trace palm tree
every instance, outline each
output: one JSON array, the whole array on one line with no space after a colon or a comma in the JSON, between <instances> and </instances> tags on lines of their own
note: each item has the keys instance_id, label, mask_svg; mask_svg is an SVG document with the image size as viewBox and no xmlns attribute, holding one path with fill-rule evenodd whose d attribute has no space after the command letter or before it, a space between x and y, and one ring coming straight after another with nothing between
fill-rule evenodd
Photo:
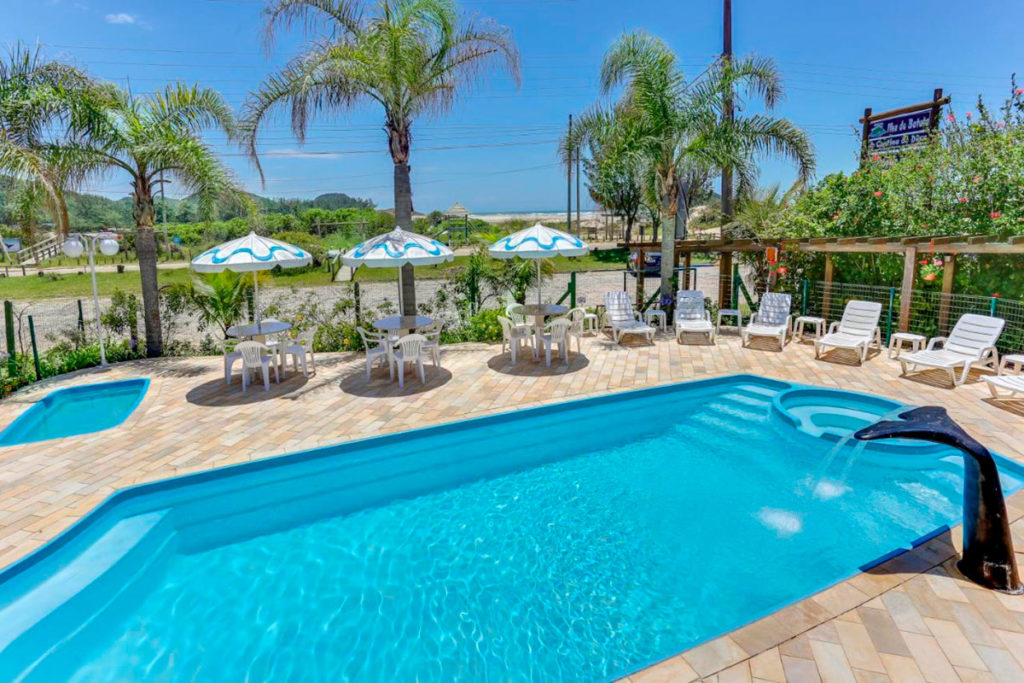
<instances>
[{"instance_id":1,"label":"palm tree","mask_svg":"<svg viewBox=\"0 0 1024 683\"><path fill-rule=\"evenodd\" d=\"M686 199L690 189L688 179L704 177L713 170L729 167L735 169L742 181L752 183L756 175L755 160L761 153L768 153L788 157L796 163L801 179L813 174L813 153L809 140L803 132L788 121L761 116L738 119L731 125L722 125L723 88L746 89L764 94L774 102L781 96L781 86L768 61L755 59L732 60L726 65L717 62L707 69L707 77L692 83L687 81L672 50L660 39L641 32L623 35L609 50L602 65L601 88L605 94L623 86L623 92L617 106L637 117L642 126L639 145L651 166L650 192L656 197L663 220L661 260L661 296L672 296L675 238L685 235Z\"/></svg>"},{"instance_id":2,"label":"palm tree","mask_svg":"<svg viewBox=\"0 0 1024 683\"><path fill-rule=\"evenodd\" d=\"M154 194L164 182L173 181L182 189L193 193L205 218L212 218L217 200L227 198L239 199L240 193L232 177L211 148L202 141L201 132L207 128L217 128L232 137L235 127L231 109L216 91L178 83L169 85L157 93L140 97L110 85L95 87L86 99L92 116L82 131L80 144L68 151L68 164L92 174L126 173L130 181L133 216L136 224L135 247L139 262L142 289L147 356L159 356L163 349L157 275L157 248L154 230L155 216Z\"/></svg>"},{"instance_id":3,"label":"palm tree","mask_svg":"<svg viewBox=\"0 0 1024 683\"><path fill-rule=\"evenodd\" d=\"M648 164L642 153L641 144L642 123L627 110L597 106L578 117L571 131L561 140L560 149L563 163L570 164L579 151L583 150L583 170L587 177L588 191L594 200L625 221L625 243L630 244L633 227L644 205Z\"/></svg>"},{"instance_id":4,"label":"palm tree","mask_svg":"<svg viewBox=\"0 0 1024 683\"><path fill-rule=\"evenodd\" d=\"M79 93L90 86L90 80L78 69L59 62L45 60L38 50L31 50L19 45L9 52L6 60L0 61L0 173L14 181L20 192L19 212L32 224L37 206L41 203L47 205L60 234L68 230L68 216L63 191L76 180L73 169L62 163L62 143L66 141L66 131L75 113L75 103Z\"/></svg>"},{"instance_id":5,"label":"palm tree","mask_svg":"<svg viewBox=\"0 0 1024 683\"><path fill-rule=\"evenodd\" d=\"M507 29L488 22L460 16L452 0L380 0L375 14L365 15L362 3L352 0L274 0L265 12L267 38L270 42L278 30L300 22L307 30L322 28L324 34L314 38L301 54L276 73L268 77L243 108L242 142L263 176L258 162L257 140L260 127L273 110L289 104L292 129L300 142L304 142L308 121L315 115L345 112L364 102L374 102L383 109L388 148L394 165L394 207L397 227L409 230L412 226L412 194L409 163L413 121L421 115L439 115L449 111L458 95L471 86L487 71L502 67L519 83L518 53ZM416 313L413 266L403 267L403 314Z\"/></svg>"}]
</instances>

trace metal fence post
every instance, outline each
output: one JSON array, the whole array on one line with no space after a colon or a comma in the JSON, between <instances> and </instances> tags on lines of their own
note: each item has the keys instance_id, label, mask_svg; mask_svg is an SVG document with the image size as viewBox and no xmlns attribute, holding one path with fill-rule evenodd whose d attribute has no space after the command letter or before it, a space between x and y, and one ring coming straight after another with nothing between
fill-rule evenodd
<instances>
[{"instance_id":1,"label":"metal fence post","mask_svg":"<svg viewBox=\"0 0 1024 683\"><path fill-rule=\"evenodd\" d=\"M893 312L895 293L895 287L891 286L889 294L889 302L887 318L886 338L885 342L887 345L892 334Z\"/></svg>"},{"instance_id":2,"label":"metal fence post","mask_svg":"<svg viewBox=\"0 0 1024 683\"><path fill-rule=\"evenodd\" d=\"M570 275L570 308L576 308L577 296L577 274L574 270Z\"/></svg>"},{"instance_id":3,"label":"metal fence post","mask_svg":"<svg viewBox=\"0 0 1024 683\"><path fill-rule=\"evenodd\" d=\"M807 313L808 289L808 281L805 277L802 284L802 296L801 315L806 317Z\"/></svg>"},{"instance_id":4,"label":"metal fence post","mask_svg":"<svg viewBox=\"0 0 1024 683\"><path fill-rule=\"evenodd\" d=\"M12 376L17 373L17 365L15 343L15 334L13 310L13 303L8 300L4 300L4 309L5 333L8 356L8 373Z\"/></svg>"},{"instance_id":5,"label":"metal fence post","mask_svg":"<svg viewBox=\"0 0 1024 683\"><path fill-rule=\"evenodd\" d=\"M35 370L37 380L41 380L41 370L39 357L33 316L29 315L28 320Z\"/></svg>"},{"instance_id":6,"label":"metal fence post","mask_svg":"<svg viewBox=\"0 0 1024 683\"><path fill-rule=\"evenodd\" d=\"M84 318L83 307L81 299L77 299L77 304L78 318L77 322L78 328L80 332L84 332Z\"/></svg>"},{"instance_id":7,"label":"metal fence post","mask_svg":"<svg viewBox=\"0 0 1024 683\"><path fill-rule=\"evenodd\" d=\"M996 312L998 297L990 297L990 315L994 318L996 316Z\"/></svg>"}]
</instances>

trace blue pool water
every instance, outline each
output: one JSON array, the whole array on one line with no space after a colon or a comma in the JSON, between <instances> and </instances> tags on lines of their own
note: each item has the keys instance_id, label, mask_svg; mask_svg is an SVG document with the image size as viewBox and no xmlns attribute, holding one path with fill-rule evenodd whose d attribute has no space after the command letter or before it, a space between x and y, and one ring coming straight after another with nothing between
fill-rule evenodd
<instances>
[{"instance_id":1,"label":"blue pool water","mask_svg":"<svg viewBox=\"0 0 1024 683\"><path fill-rule=\"evenodd\" d=\"M0 446L8 446L100 431L117 426L127 419L142 400L148 388L149 379L131 379L66 388L54 391L33 405L0 433Z\"/></svg>"},{"instance_id":2,"label":"blue pool water","mask_svg":"<svg viewBox=\"0 0 1024 683\"><path fill-rule=\"evenodd\" d=\"M961 517L961 459L948 451L908 456L867 449L856 459L773 414L772 399L791 385L744 376L592 399L361 442L144 487L112 501L54 548L0 575L0 671L24 673L28 680L114 681L119 680L606 680L625 674L739 626L857 572L860 567ZM1000 458L1007 493L1024 484L1023 469Z\"/></svg>"}]
</instances>

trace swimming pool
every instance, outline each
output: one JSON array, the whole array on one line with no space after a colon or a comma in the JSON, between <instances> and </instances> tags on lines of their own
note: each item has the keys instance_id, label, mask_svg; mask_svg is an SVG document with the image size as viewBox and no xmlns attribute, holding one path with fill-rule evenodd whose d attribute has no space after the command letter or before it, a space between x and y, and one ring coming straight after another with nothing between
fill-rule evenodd
<instances>
[{"instance_id":1,"label":"swimming pool","mask_svg":"<svg viewBox=\"0 0 1024 683\"><path fill-rule=\"evenodd\" d=\"M877 558L959 519L961 464L949 451L910 455L868 448L857 458L778 416L774 399L803 387L747 375L599 397L346 444L140 486L118 493L65 535L0 575L0 671L23 673L28 680L252 679L499 680L611 679L742 625L846 577ZM1024 469L1000 458L1006 491L1022 487Z\"/></svg>"},{"instance_id":2,"label":"swimming pool","mask_svg":"<svg viewBox=\"0 0 1024 683\"><path fill-rule=\"evenodd\" d=\"M34 404L17 418L0 433L0 446L8 446L100 431L114 427L124 422L141 402L149 386L149 379L140 378L76 386L53 391Z\"/></svg>"}]
</instances>

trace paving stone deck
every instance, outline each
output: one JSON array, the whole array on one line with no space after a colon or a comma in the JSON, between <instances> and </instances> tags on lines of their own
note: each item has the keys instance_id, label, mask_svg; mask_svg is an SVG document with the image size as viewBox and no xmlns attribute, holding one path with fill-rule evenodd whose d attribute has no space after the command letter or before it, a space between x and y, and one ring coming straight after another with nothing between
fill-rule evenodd
<instances>
[{"instance_id":1,"label":"paving stone deck","mask_svg":"<svg viewBox=\"0 0 1024 683\"><path fill-rule=\"evenodd\" d=\"M717 346L679 345L668 335L660 335L653 345L631 340L619 347L605 336L589 337L568 366L523 362L513 366L496 345L466 344L443 347L441 371L428 373L426 386L413 379L401 391L380 368L366 381L361 354L329 354L317 356L317 372L307 380L294 373L267 393L257 386L243 396L238 383L225 387L219 358L162 359L127 363L57 378L0 402L0 425L6 424L51 389L139 375L153 380L144 404L121 426L101 433L0 449L0 567L10 564L56 536L116 489L134 484L352 439L574 398L735 373L745 373L870 393L914 404L939 404L987 446L1024 464L1024 401L992 401L980 380L952 391L941 373L900 379L898 363L876 354L861 368L851 356L837 355L828 362L815 361L812 347L793 343L780 353L769 343L759 349L743 349L735 336L721 335ZM749 625L630 676L633 681L901 681L1024 681L1024 599L983 590L961 578L953 563L960 540L959 527L913 551ZM1017 494L1009 502L1017 549L1024 550L1024 496Z\"/></svg>"}]
</instances>

